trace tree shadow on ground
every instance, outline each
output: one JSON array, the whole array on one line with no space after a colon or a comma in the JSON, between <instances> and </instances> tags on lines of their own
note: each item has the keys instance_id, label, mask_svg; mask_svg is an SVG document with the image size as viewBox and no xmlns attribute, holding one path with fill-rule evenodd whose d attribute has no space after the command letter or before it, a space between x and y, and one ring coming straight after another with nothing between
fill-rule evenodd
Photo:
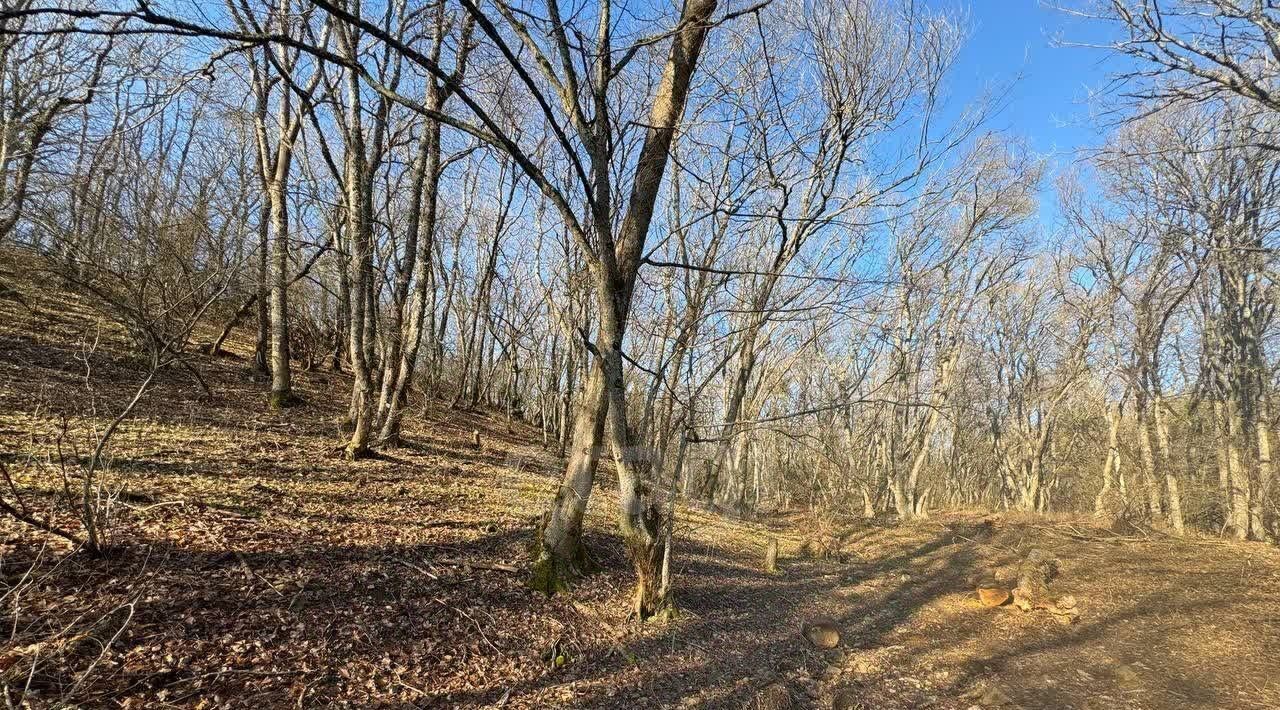
<instances>
[{"instance_id":1,"label":"tree shadow on ground","mask_svg":"<svg viewBox=\"0 0 1280 710\"><path fill-rule=\"evenodd\" d=\"M768 575L741 560L727 557L720 549L682 542L678 553L683 561L677 580L678 601L686 616L677 622L649 631L624 643L584 648L578 672L569 677L549 673L514 686L481 690L454 700L481 705L545 690L561 684L574 683L571 706L586 707L617 703L621 706L656 707L684 703L683 707L742 707L762 686L800 674L817 675L849 649L868 648L889 642L896 629L924 605L964 587L975 559L964 547L953 545L944 533L850 575L841 566L827 562L790 560L781 576ZM803 622L829 617L842 631L842 649L825 652L814 649L799 635ZM839 594L842 589L871 581L882 582L876 592L850 597ZM927 568L931 573L902 578L903 571ZM717 689L710 693L698 693L704 687Z\"/></svg>"},{"instance_id":2,"label":"tree shadow on ground","mask_svg":"<svg viewBox=\"0 0 1280 710\"><path fill-rule=\"evenodd\" d=\"M95 590L95 610L116 602L133 604L132 620L114 646L121 657L139 661L102 667L77 701L92 704L94 699L155 698L162 691L173 702L190 693L206 697L270 696L289 688L272 689L264 680L298 676L312 682L308 703L346 695L364 680L347 678L354 666L380 678L393 672L382 664L383 658L400 658L425 689L434 676L456 671L454 660L486 656L484 665L525 657L539 636L512 624L507 634L492 628L489 619L554 615L542 598L524 589L519 575L504 571L504 560L528 541L528 531L516 529L481 535L466 543L432 545L332 546L297 540L285 550L222 549L189 550L163 542L131 545L102 560L75 554L49 578L75 588ZM64 662L35 674L34 690L68 688L101 648L85 647L80 663Z\"/></svg>"}]
</instances>

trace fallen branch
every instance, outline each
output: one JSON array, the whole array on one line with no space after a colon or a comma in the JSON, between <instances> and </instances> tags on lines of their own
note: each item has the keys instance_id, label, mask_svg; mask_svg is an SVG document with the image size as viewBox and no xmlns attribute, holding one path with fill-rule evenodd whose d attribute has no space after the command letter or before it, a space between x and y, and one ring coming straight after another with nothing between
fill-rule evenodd
<instances>
[{"instance_id":1,"label":"fallen branch","mask_svg":"<svg viewBox=\"0 0 1280 710\"><path fill-rule=\"evenodd\" d=\"M495 652L501 654L501 650L491 642L485 634L482 627L476 619L466 612L459 608L449 604L438 598L431 599L438 604L454 611L472 622L481 638Z\"/></svg>"},{"instance_id":2,"label":"fallen branch","mask_svg":"<svg viewBox=\"0 0 1280 710\"><path fill-rule=\"evenodd\" d=\"M78 548L84 545L84 541L74 534L47 521L38 519L28 512L21 511L0 497L0 511L19 521L35 528L62 538ZM13 492L17 503L25 508L9 470L4 461L0 460L0 474L5 480L9 489Z\"/></svg>"},{"instance_id":3,"label":"fallen branch","mask_svg":"<svg viewBox=\"0 0 1280 710\"><path fill-rule=\"evenodd\" d=\"M428 577L434 580L439 580L438 576L426 570L419 566L398 558L390 558L394 561L410 569Z\"/></svg>"},{"instance_id":4,"label":"fallen branch","mask_svg":"<svg viewBox=\"0 0 1280 710\"><path fill-rule=\"evenodd\" d=\"M122 501L121 504L126 507L137 512L145 512L155 508L177 505L185 505L186 501L182 499L159 502L144 506L136 506Z\"/></svg>"},{"instance_id":5,"label":"fallen branch","mask_svg":"<svg viewBox=\"0 0 1280 710\"><path fill-rule=\"evenodd\" d=\"M496 563L472 562L444 557L433 560L433 561L444 565L503 572L507 573L516 574L520 572L519 568L515 566Z\"/></svg>"},{"instance_id":6,"label":"fallen branch","mask_svg":"<svg viewBox=\"0 0 1280 710\"><path fill-rule=\"evenodd\" d=\"M1153 540L1148 536L1141 537L1099 534L1090 534L1072 526L1069 531L1065 531L1059 526L1046 526L1036 525L1032 528L1071 539L1086 542L1101 542L1112 541L1135 542L1149 542Z\"/></svg>"},{"instance_id":7,"label":"fallen branch","mask_svg":"<svg viewBox=\"0 0 1280 710\"><path fill-rule=\"evenodd\" d=\"M166 684L166 688L181 684L228 675L239 675L269 677L275 677L301 675L311 672L306 670L268 671L262 671L250 669L224 669L216 671L176 679Z\"/></svg>"}]
</instances>

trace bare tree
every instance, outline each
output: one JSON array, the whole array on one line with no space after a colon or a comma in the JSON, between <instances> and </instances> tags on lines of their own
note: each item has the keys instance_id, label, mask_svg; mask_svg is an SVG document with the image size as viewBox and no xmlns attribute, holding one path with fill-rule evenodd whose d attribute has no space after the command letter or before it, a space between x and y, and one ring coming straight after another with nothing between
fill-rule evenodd
<instances>
[{"instance_id":1,"label":"bare tree","mask_svg":"<svg viewBox=\"0 0 1280 710\"><path fill-rule=\"evenodd\" d=\"M0 206L0 242L7 241L22 217L29 196L33 172L49 147L48 139L64 120L93 101L95 95L107 78L114 39L44 32L50 27L46 18L32 15L6 16L0 19ZM18 0L9 10L20 13L34 8L32 0Z\"/></svg>"}]
</instances>

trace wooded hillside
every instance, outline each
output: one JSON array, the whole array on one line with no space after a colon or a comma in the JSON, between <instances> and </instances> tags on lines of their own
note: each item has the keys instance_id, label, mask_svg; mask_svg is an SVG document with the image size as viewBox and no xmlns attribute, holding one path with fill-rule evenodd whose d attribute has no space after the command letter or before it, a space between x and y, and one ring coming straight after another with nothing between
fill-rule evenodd
<instances>
[{"instance_id":1,"label":"wooded hillside","mask_svg":"<svg viewBox=\"0 0 1280 710\"><path fill-rule=\"evenodd\" d=\"M774 620L818 613L807 601L766 613L803 548L814 580L852 563L833 542L859 528L914 540L995 514L1041 542L1001 543L1009 559L970 559L935 582L1062 622L1088 618L1088 603L1048 582L1075 555L1064 542L1156 545L1150 564L1246 568L1211 603L1248 605L1272 593L1247 570L1280 538L1280 496L1275 487L1277 239L1280 215L1280 10L1238 0L1079 0L1059 9L1088 28L1090 40L1055 39L1061 51L1092 52L1110 79L1088 97L1096 143L1065 158L1040 152L1003 117L1015 79L958 76L975 20L960 5L892 0L688 0L678 3L439 0L8 0L0 8L0 301L6 313L0 507L17 565L8 582L15 601L42 575L108 601L95 619L126 634L140 601L115 574L174 576L231 564L279 623L319 584L326 599L351 585L425 579L505 597L533 627L567 623L550 612L592 588L600 626L682 623L684 595L733 555L770 556L783 577L745 605ZM17 698L209 700L201 686L173 690L152 677L134 694L119 658L99 691L88 691L121 645L60 611L47 618L14 608L8 668L29 671L6 681ZM318 699L362 703L326 674L363 646L336 653L318 676L292 662L271 671L224 664L276 691L294 674L327 689ZM551 675L488 669L481 695L460 697L462 685L406 682L425 701L492 703L495 679ZM457 612L481 659L514 661L488 633L518 622ZM35 657L91 637L100 661L55 671ZM176 620L227 592L213 583L172 610ZM446 595L414 598L413 614L462 608ZM742 676L721 668L726 703L748 698ZM877 575L905 564L874 548ZM348 608L366 645L371 615Z\"/></svg>"}]
</instances>

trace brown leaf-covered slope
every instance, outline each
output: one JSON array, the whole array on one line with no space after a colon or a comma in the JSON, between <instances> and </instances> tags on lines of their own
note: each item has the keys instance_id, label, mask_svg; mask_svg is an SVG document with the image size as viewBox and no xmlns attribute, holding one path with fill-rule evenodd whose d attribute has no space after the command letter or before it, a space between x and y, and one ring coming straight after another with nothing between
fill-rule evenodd
<instances>
[{"instance_id":1,"label":"brown leaf-covered slope","mask_svg":"<svg viewBox=\"0 0 1280 710\"><path fill-rule=\"evenodd\" d=\"M349 380L332 373L300 373L297 386L306 404L277 414L267 411L267 387L248 375L243 341L229 357L193 359L214 392L206 397L189 372L169 370L110 448L109 482L121 495L110 556L94 559L9 520L0 521L0 592L3 596L0 681L35 707L277 707L744 707L764 688L781 684L802 707L904 708L1280 708L1275 650L1280 644L1280 560L1272 549L1256 545L1119 538L1068 523L1008 519L986 526L977 515L949 515L906 528L849 520L826 523L843 553L821 561L798 554L816 526L799 512L764 522L733 521L693 507L680 510L675 573L682 618L659 627L628 624L629 567L612 532L612 482L604 475L589 515L587 541L601 569L565 595L549 598L526 590L520 570L541 509L555 488L558 464L528 426L427 401L406 422L407 446L352 464L335 454ZM46 515L63 481L49 462L66 421L63 451L83 455L92 432L124 404L141 376L121 332L71 293L39 291L8 256L4 263L21 299L0 299L0 453L37 510ZM1032 545L1061 559L1057 591L1080 603L1079 623L1064 628L1044 615L981 606L972 585L987 574L1007 578ZM799 633L804 622L828 618L841 629L839 647L815 650ZM759 563L768 536L781 538L780 575L764 574ZM75 521L62 509L54 520L72 528ZM478 428L484 447L469 445Z\"/></svg>"}]
</instances>

